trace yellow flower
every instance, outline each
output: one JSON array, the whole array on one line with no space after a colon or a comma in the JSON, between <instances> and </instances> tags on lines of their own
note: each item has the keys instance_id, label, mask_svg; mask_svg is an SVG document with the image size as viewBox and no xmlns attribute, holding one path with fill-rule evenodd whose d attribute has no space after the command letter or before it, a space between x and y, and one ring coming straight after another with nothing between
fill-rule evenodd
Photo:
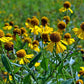
<instances>
[{"instance_id":1,"label":"yellow flower","mask_svg":"<svg viewBox=\"0 0 84 84\"><path fill-rule=\"evenodd\" d=\"M24 49L22 49L16 52L18 58L16 60L20 61L19 62L19 64L23 64L31 62L27 59L33 58L34 55L32 54L26 55L26 53Z\"/></svg>"},{"instance_id":2,"label":"yellow flower","mask_svg":"<svg viewBox=\"0 0 84 84\"><path fill-rule=\"evenodd\" d=\"M45 32L43 32L41 36L44 42L46 42L50 41L49 34Z\"/></svg>"},{"instance_id":3,"label":"yellow flower","mask_svg":"<svg viewBox=\"0 0 84 84\"><path fill-rule=\"evenodd\" d=\"M50 32L50 35L53 31L53 28L50 27L46 25L44 28L42 25L40 26L41 30L40 33L43 34L41 33L45 33L44 32L49 34Z\"/></svg>"},{"instance_id":4,"label":"yellow flower","mask_svg":"<svg viewBox=\"0 0 84 84\"><path fill-rule=\"evenodd\" d=\"M74 42L76 41L72 38L71 39L71 34L70 33L66 33L64 36L63 42L64 41L69 45L73 43Z\"/></svg>"},{"instance_id":5,"label":"yellow flower","mask_svg":"<svg viewBox=\"0 0 84 84\"><path fill-rule=\"evenodd\" d=\"M70 8L71 7L71 3L69 1L65 1L63 5L64 5L64 8Z\"/></svg>"},{"instance_id":6,"label":"yellow flower","mask_svg":"<svg viewBox=\"0 0 84 84\"><path fill-rule=\"evenodd\" d=\"M34 35L39 35L37 34L41 32L41 28L37 26L32 27L34 28L30 28L32 33L34 33Z\"/></svg>"},{"instance_id":7,"label":"yellow flower","mask_svg":"<svg viewBox=\"0 0 84 84\"><path fill-rule=\"evenodd\" d=\"M79 67L83 70L81 71L84 71L84 67Z\"/></svg>"},{"instance_id":8,"label":"yellow flower","mask_svg":"<svg viewBox=\"0 0 84 84\"><path fill-rule=\"evenodd\" d=\"M37 52L40 52L40 49L38 48L39 42L36 40L34 40L32 44L30 42L28 45L30 48Z\"/></svg>"},{"instance_id":9,"label":"yellow flower","mask_svg":"<svg viewBox=\"0 0 84 84\"><path fill-rule=\"evenodd\" d=\"M3 42L8 42L12 40L14 38L10 37L2 37L1 39L0 37L0 41Z\"/></svg>"},{"instance_id":10,"label":"yellow flower","mask_svg":"<svg viewBox=\"0 0 84 84\"><path fill-rule=\"evenodd\" d=\"M10 26L7 26L3 27L3 30L11 30L12 28L12 26L8 25Z\"/></svg>"},{"instance_id":11,"label":"yellow flower","mask_svg":"<svg viewBox=\"0 0 84 84\"><path fill-rule=\"evenodd\" d=\"M73 10L70 8L65 8L63 7L59 9L60 12L71 11L69 12L73 13Z\"/></svg>"},{"instance_id":12,"label":"yellow flower","mask_svg":"<svg viewBox=\"0 0 84 84\"><path fill-rule=\"evenodd\" d=\"M9 75L9 80L11 81L12 80L12 76L7 72L5 72L4 71L3 76L4 74L3 79L6 84L7 80L7 75Z\"/></svg>"},{"instance_id":13,"label":"yellow flower","mask_svg":"<svg viewBox=\"0 0 84 84\"><path fill-rule=\"evenodd\" d=\"M76 84L83 84L83 80L80 79L76 81Z\"/></svg>"},{"instance_id":14,"label":"yellow flower","mask_svg":"<svg viewBox=\"0 0 84 84\"><path fill-rule=\"evenodd\" d=\"M27 32L25 28L23 27L21 27L20 30L21 30L21 34L23 34Z\"/></svg>"},{"instance_id":15,"label":"yellow flower","mask_svg":"<svg viewBox=\"0 0 84 84\"><path fill-rule=\"evenodd\" d=\"M37 61L34 66L37 67L40 65L39 61L38 63Z\"/></svg>"},{"instance_id":16,"label":"yellow flower","mask_svg":"<svg viewBox=\"0 0 84 84\"><path fill-rule=\"evenodd\" d=\"M16 34L20 35L21 34L21 30L19 28L15 28L13 31L13 34L16 35Z\"/></svg>"},{"instance_id":17,"label":"yellow flower","mask_svg":"<svg viewBox=\"0 0 84 84\"><path fill-rule=\"evenodd\" d=\"M39 23L39 20L35 17L34 16L31 20L31 25L36 26L37 25L38 27Z\"/></svg>"},{"instance_id":18,"label":"yellow flower","mask_svg":"<svg viewBox=\"0 0 84 84\"><path fill-rule=\"evenodd\" d=\"M12 34L10 33L8 33L4 36L8 37L12 37Z\"/></svg>"},{"instance_id":19,"label":"yellow flower","mask_svg":"<svg viewBox=\"0 0 84 84\"><path fill-rule=\"evenodd\" d=\"M84 40L84 22L82 22L80 26L82 28L74 28L72 29L77 36L79 38Z\"/></svg>"},{"instance_id":20,"label":"yellow flower","mask_svg":"<svg viewBox=\"0 0 84 84\"><path fill-rule=\"evenodd\" d=\"M27 37L26 37L22 40L27 43L31 43L32 42L31 38Z\"/></svg>"},{"instance_id":21,"label":"yellow flower","mask_svg":"<svg viewBox=\"0 0 84 84\"><path fill-rule=\"evenodd\" d=\"M74 12L69 8L71 7L71 3L69 1L65 1L63 5L65 6L59 9L60 12L70 11L72 13Z\"/></svg>"},{"instance_id":22,"label":"yellow flower","mask_svg":"<svg viewBox=\"0 0 84 84\"><path fill-rule=\"evenodd\" d=\"M55 44L56 42L56 53L62 53L65 49L66 51L66 46L63 45L60 41L61 41L61 37L59 32L53 32L50 36L50 38L51 42L44 48L48 48L46 49L49 50L51 52L52 52Z\"/></svg>"},{"instance_id":23,"label":"yellow flower","mask_svg":"<svg viewBox=\"0 0 84 84\"><path fill-rule=\"evenodd\" d=\"M0 29L0 38L4 36L4 32Z\"/></svg>"}]
</instances>

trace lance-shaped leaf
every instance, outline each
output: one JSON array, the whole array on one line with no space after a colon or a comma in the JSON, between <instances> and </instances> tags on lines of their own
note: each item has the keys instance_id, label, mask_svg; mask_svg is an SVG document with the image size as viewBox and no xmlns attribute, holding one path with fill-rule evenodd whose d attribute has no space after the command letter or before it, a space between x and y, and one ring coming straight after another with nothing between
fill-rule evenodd
<instances>
[{"instance_id":1,"label":"lance-shaped leaf","mask_svg":"<svg viewBox=\"0 0 84 84\"><path fill-rule=\"evenodd\" d=\"M39 59L41 55L41 51L36 57L35 55L35 58L30 61L29 65L30 69Z\"/></svg>"},{"instance_id":2,"label":"lance-shaped leaf","mask_svg":"<svg viewBox=\"0 0 84 84\"><path fill-rule=\"evenodd\" d=\"M48 70L48 59L46 58L44 58L41 63L41 67L46 71Z\"/></svg>"},{"instance_id":3,"label":"lance-shaped leaf","mask_svg":"<svg viewBox=\"0 0 84 84\"><path fill-rule=\"evenodd\" d=\"M31 84L31 77L28 73L28 75L26 75L23 81L23 84Z\"/></svg>"},{"instance_id":4,"label":"lance-shaped leaf","mask_svg":"<svg viewBox=\"0 0 84 84\"><path fill-rule=\"evenodd\" d=\"M11 64L9 59L8 58L8 57L3 54L1 56L2 62L4 66L8 72L12 72L12 68L13 68Z\"/></svg>"}]
</instances>

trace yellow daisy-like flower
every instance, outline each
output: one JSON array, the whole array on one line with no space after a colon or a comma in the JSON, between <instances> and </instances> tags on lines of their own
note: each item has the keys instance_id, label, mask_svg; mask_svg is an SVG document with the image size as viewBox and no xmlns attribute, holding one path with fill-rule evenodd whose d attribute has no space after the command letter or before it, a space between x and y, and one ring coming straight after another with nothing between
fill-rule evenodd
<instances>
[{"instance_id":1,"label":"yellow daisy-like flower","mask_svg":"<svg viewBox=\"0 0 84 84\"><path fill-rule=\"evenodd\" d=\"M65 49L66 51L66 46L63 45L60 41L61 41L61 37L59 32L53 32L50 36L50 38L51 42L44 48L48 48L46 49L49 50L51 52L52 52L55 44L56 42L56 53L62 53Z\"/></svg>"},{"instance_id":2,"label":"yellow daisy-like flower","mask_svg":"<svg viewBox=\"0 0 84 84\"><path fill-rule=\"evenodd\" d=\"M71 4L69 1L65 1L63 5L65 6L58 10L61 12L70 11L72 14L73 12L71 8L70 10Z\"/></svg>"},{"instance_id":3,"label":"yellow daisy-like flower","mask_svg":"<svg viewBox=\"0 0 84 84\"><path fill-rule=\"evenodd\" d=\"M63 42L64 41L69 45L73 43L74 42L76 41L72 38L71 39L71 34L70 33L66 33L64 36Z\"/></svg>"},{"instance_id":4,"label":"yellow daisy-like flower","mask_svg":"<svg viewBox=\"0 0 84 84\"><path fill-rule=\"evenodd\" d=\"M0 38L4 36L4 32L0 29Z\"/></svg>"},{"instance_id":5,"label":"yellow daisy-like flower","mask_svg":"<svg viewBox=\"0 0 84 84\"><path fill-rule=\"evenodd\" d=\"M11 81L12 80L12 76L7 72L5 72L4 71L3 76L4 74L3 79L6 84L7 80L7 75L9 75L9 80Z\"/></svg>"},{"instance_id":6,"label":"yellow daisy-like flower","mask_svg":"<svg viewBox=\"0 0 84 84\"><path fill-rule=\"evenodd\" d=\"M83 84L83 80L80 79L76 81L76 84Z\"/></svg>"},{"instance_id":7,"label":"yellow daisy-like flower","mask_svg":"<svg viewBox=\"0 0 84 84\"><path fill-rule=\"evenodd\" d=\"M32 27L34 28L29 28L31 29L31 33L34 33L34 35L39 35L37 34L41 32L41 28L37 26Z\"/></svg>"},{"instance_id":8,"label":"yellow daisy-like flower","mask_svg":"<svg viewBox=\"0 0 84 84\"><path fill-rule=\"evenodd\" d=\"M45 32L43 32L41 36L44 42L46 42L50 41L49 34Z\"/></svg>"},{"instance_id":9,"label":"yellow daisy-like flower","mask_svg":"<svg viewBox=\"0 0 84 84\"><path fill-rule=\"evenodd\" d=\"M32 54L26 55L26 53L24 49L22 49L16 52L18 58L16 60L20 61L19 62L19 64L22 64L29 63L31 62L27 59L29 59L33 58L34 55Z\"/></svg>"},{"instance_id":10,"label":"yellow daisy-like flower","mask_svg":"<svg viewBox=\"0 0 84 84\"><path fill-rule=\"evenodd\" d=\"M44 28L42 25L40 26L41 30L40 33L43 34L41 33L45 33L44 32L49 34L50 32L50 35L53 31L53 28L50 27L46 25Z\"/></svg>"},{"instance_id":11,"label":"yellow daisy-like flower","mask_svg":"<svg viewBox=\"0 0 84 84\"><path fill-rule=\"evenodd\" d=\"M20 30L21 30L21 34L23 34L27 32L25 28L23 27L21 27Z\"/></svg>"},{"instance_id":12,"label":"yellow daisy-like flower","mask_svg":"<svg viewBox=\"0 0 84 84\"><path fill-rule=\"evenodd\" d=\"M7 26L3 27L3 30L11 30L12 28L12 26L8 25L10 26Z\"/></svg>"},{"instance_id":13,"label":"yellow daisy-like flower","mask_svg":"<svg viewBox=\"0 0 84 84\"><path fill-rule=\"evenodd\" d=\"M6 43L4 42L8 42L12 40L14 38L10 37L2 37L1 39L0 37L0 41Z\"/></svg>"},{"instance_id":14,"label":"yellow daisy-like flower","mask_svg":"<svg viewBox=\"0 0 84 84\"><path fill-rule=\"evenodd\" d=\"M71 11L69 12L73 13L73 10L71 8L67 8L67 9L63 7L59 9L60 12Z\"/></svg>"},{"instance_id":15,"label":"yellow daisy-like flower","mask_svg":"<svg viewBox=\"0 0 84 84\"><path fill-rule=\"evenodd\" d=\"M77 36L79 38L84 40L84 22L82 22L80 26L82 28L74 28L72 29Z\"/></svg>"},{"instance_id":16,"label":"yellow daisy-like flower","mask_svg":"<svg viewBox=\"0 0 84 84\"><path fill-rule=\"evenodd\" d=\"M37 52L40 52L40 49L38 48L39 42L36 40L34 40L32 44L30 42L28 45L30 48Z\"/></svg>"},{"instance_id":17,"label":"yellow daisy-like flower","mask_svg":"<svg viewBox=\"0 0 84 84\"><path fill-rule=\"evenodd\" d=\"M37 61L34 66L37 67L40 65L39 61L38 63Z\"/></svg>"},{"instance_id":18,"label":"yellow daisy-like flower","mask_svg":"<svg viewBox=\"0 0 84 84\"><path fill-rule=\"evenodd\" d=\"M80 67L81 70L79 71L78 76L81 77L79 76L84 75L84 67Z\"/></svg>"}]
</instances>

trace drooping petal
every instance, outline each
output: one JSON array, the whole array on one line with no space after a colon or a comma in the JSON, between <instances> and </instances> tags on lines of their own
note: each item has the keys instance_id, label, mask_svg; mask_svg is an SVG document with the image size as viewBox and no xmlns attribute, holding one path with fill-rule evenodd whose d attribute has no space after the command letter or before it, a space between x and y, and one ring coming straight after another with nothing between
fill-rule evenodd
<instances>
[{"instance_id":1,"label":"drooping petal","mask_svg":"<svg viewBox=\"0 0 84 84\"><path fill-rule=\"evenodd\" d=\"M62 53L65 49L66 51L66 46L64 46L61 42L57 42L56 51L56 53ZM57 51L57 49L58 49L58 50Z\"/></svg>"},{"instance_id":2,"label":"drooping petal","mask_svg":"<svg viewBox=\"0 0 84 84\"><path fill-rule=\"evenodd\" d=\"M30 61L28 59L24 58L24 62L26 63L30 63Z\"/></svg>"},{"instance_id":3,"label":"drooping petal","mask_svg":"<svg viewBox=\"0 0 84 84\"><path fill-rule=\"evenodd\" d=\"M24 61L22 57L19 62L19 64L24 64Z\"/></svg>"},{"instance_id":4,"label":"drooping petal","mask_svg":"<svg viewBox=\"0 0 84 84\"><path fill-rule=\"evenodd\" d=\"M55 43L54 42L50 42L45 48L47 48L47 51L48 49L51 53L53 50L53 48Z\"/></svg>"},{"instance_id":5,"label":"drooping petal","mask_svg":"<svg viewBox=\"0 0 84 84\"><path fill-rule=\"evenodd\" d=\"M34 54L28 54L30 55L26 55L25 58L33 58L34 56Z\"/></svg>"}]
</instances>

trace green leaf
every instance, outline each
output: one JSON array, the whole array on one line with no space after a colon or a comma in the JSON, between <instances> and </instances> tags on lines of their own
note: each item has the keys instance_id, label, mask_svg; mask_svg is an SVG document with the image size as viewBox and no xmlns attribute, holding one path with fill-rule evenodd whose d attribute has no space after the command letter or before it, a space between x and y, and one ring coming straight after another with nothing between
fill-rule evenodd
<instances>
[{"instance_id":1,"label":"green leaf","mask_svg":"<svg viewBox=\"0 0 84 84\"><path fill-rule=\"evenodd\" d=\"M63 68L63 62L59 65L58 69L58 73L61 73Z\"/></svg>"},{"instance_id":2,"label":"green leaf","mask_svg":"<svg viewBox=\"0 0 84 84\"><path fill-rule=\"evenodd\" d=\"M41 55L41 51L35 58L30 61L29 65L30 69L39 59Z\"/></svg>"},{"instance_id":3,"label":"green leaf","mask_svg":"<svg viewBox=\"0 0 84 84\"><path fill-rule=\"evenodd\" d=\"M26 75L23 81L23 84L31 84L31 77L28 73L28 75Z\"/></svg>"},{"instance_id":4,"label":"green leaf","mask_svg":"<svg viewBox=\"0 0 84 84\"><path fill-rule=\"evenodd\" d=\"M13 68L11 64L9 59L8 58L8 57L3 54L1 56L2 62L8 72L12 72L12 68Z\"/></svg>"},{"instance_id":5,"label":"green leaf","mask_svg":"<svg viewBox=\"0 0 84 84\"><path fill-rule=\"evenodd\" d=\"M21 67L15 67L13 74L14 72L14 74L18 72L20 68Z\"/></svg>"},{"instance_id":6,"label":"green leaf","mask_svg":"<svg viewBox=\"0 0 84 84\"><path fill-rule=\"evenodd\" d=\"M48 59L46 58L44 58L41 63L41 67L46 71L48 70Z\"/></svg>"}]
</instances>

